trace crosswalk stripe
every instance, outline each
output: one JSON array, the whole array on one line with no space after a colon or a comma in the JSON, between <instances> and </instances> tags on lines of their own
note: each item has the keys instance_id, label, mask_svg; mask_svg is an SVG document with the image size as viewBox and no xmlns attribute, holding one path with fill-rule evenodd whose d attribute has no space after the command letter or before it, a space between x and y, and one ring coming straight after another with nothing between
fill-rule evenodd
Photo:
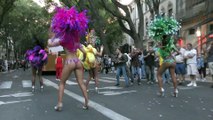
<instances>
[{"instance_id":1,"label":"crosswalk stripe","mask_svg":"<svg viewBox=\"0 0 213 120\"><path fill-rule=\"evenodd\" d=\"M12 85L12 81L5 81L1 83L0 88L1 89L10 89Z\"/></svg>"},{"instance_id":2,"label":"crosswalk stripe","mask_svg":"<svg viewBox=\"0 0 213 120\"><path fill-rule=\"evenodd\" d=\"M117 79L116 78L108 77L101 77L102 79L115 80L116 82ZM120 81L125 81L123 77L120 77Z\"/></svg>"},{"instance_id":3,"label":"crosswalk stripe","mask_svg":"<svg viewBox=\"0 0 213 120\"><path fill-rule=\"evenodd\" d=\"M99 79L99 81L107 83L115 83L115 81L107 80L103 79Z\"/></svg>"},{"instance_id":4,"label":"crosswalk stripe","mask_svg":"<svg viewBox=\"0 0 213 120\"><path fill-rule=\"evenodd\" d=\"M67 79L66 84L71 85L77 85L77 83L69 80L68 81Z\"/></svg>"},{"instance_id":5,"label":"crosswalk stripe","mask_svg":"<svg viewBox=\"0 0 213 120\"><path fill-rule=\"evenodd\" d=\"M1 95L0 98L3 97L26 97L34 95L31 93L33 92L23 92L21 93L17 93L4 95Z\"/></svg>"},{"instance_id":6,"label":"crosswalk stripe","mask_svg":"<svg viewBox=\"0 0 213 120\"><path fill-rule=\"evenodd\" d=\"M22 86L25 88L31 87L32 85L31 80L22 80Z\"/></svg>"}]
</instances>

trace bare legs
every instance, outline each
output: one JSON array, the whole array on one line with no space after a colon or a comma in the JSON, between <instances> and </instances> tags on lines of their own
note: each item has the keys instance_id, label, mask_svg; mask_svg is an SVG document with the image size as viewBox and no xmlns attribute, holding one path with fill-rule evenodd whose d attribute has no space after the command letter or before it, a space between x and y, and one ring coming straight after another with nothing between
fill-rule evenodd
<instances>
[{"instance_id":1,"label":"bare legs","mask_svg":"<svg viewBox=\"0 0 213 120\"><path fill-rule=\"evenodd\" d=\"M42 73L42 69L37 68L39 69L32 67L32 76L33 74L32 83L32 90L34 93L35 90L35 86L36 76L37 74L40 82L40 86L42 90L43 88L43 84Z\"/></svg>"},{"instance_id":2,"label":"bare legs","mask_svg":"<svg viewBox=\"0 0 213 120\"><path fill-rule=\"evenodd\" d=\"M95 85L96 87L94 88L98 89L99 82L98 79L98 67L96 67L89 70L89 76L86 82L86 87L88 90L89 83L92 77L95 81Z\"/></svg>"},{"instance_id":3,"label":"bare legs","mask_svg":"<svg viewBox=\"0 0 213 120\"><path fill-rule=\"evenodd\" d=\"M32 76L33 74L32 79L32 86L35 86L36 74L36 69L32 67Z\"/></svg>"},{"instance_id":4,"label":"bare legs","mask_svg":"<svg viewBox=\"0 0 213 120\"><path fill-rule=\"evenodd\" d=\"M167 68L168 68L170 72L173 83L174 89L174 93L175 97L178 95L176 95L178 91L177 90L177 81L175 75L175 64L173 63L168 63L166 62L162 64L158 70L157 75L158 82L161 94L162 96L164 91L163 86L162 77L163 71L164 73Z\"/></svg>"},{"instance_id":5,"label":"bare legs","mask_svg":"<svg viewBox=\"0 0 213 120\"><path fill-rule=\"evenodd\" d=\"M64 89L66 82L66 81L70 75L72 70L75 68L75 64L73 62L72 64L66 65L64 67L62 71L62 77L60 81L59 87L58 98L58 106L62 107L62 101L64 93Z\"/></svg>"},{"instance_id":6,"label":"bare legs","mask_svg":"<svg viewBox=\"0 0 213 120\"><path fill-rule=\"evenodd\" d=\"M72 71L75 70L75 75L77 79L77 81L79 85L85 99L84 107L88 107L88 96L86 90L86 88L83 81L83 70L82 70L83 68L81 63L80 62L76 63L73 62L69 64L64 66L63 70L62 71L62 75L59 86L58 102L58 103L56 107L55 106L55 110L60 111L62 107L62 102L64 93L64 89L65 87L66 81L69 77Z\"/></svg>"},{"instance_id":7,"label":"bare legs","mask_svg":"<svg viewBox=\"0 0 213 120\"><path fill-rule=\"evenodd\" d=\"M83 71L82 70L83 68L80 62L77 64L77 69L75 71L75 75L77 79L78 85L79 85L83 95L85 99L84 108L85 109L89 108L88 107L88 97L85 84L84 85L83 78Z\"/></svg>"}]
</instances>

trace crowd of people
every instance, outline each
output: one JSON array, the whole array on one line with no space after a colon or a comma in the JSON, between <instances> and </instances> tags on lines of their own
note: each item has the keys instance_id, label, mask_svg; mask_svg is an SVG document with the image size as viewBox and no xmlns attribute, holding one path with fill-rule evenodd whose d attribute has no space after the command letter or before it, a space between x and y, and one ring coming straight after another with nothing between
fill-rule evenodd
<instances>
[{"instance_id":1,"label":"crowd of people","mask_svg":"<svg viewBox=\"0 0 213 120\"><path fill-rule=\"evenodd\" d=\"M15 60L11 60L3 59L1 60L0 58L0 72L6 72L11 70L20 69L18 68L23 68L24 72L25 70L25 69L29 68L29 65L26 60L22 59L22 60L19 59Z\"/></svg>"},{"instance_id":2,"label":"crowd of people","mask_svg":"<svg viewBox=\"0 0 213 120\"><path fill-rule=\"evenodd\" d=\"M102 59L102 71L104 74L108 74L109 72L114 73L116 73L116 78L122 75L125 79L125 81L126 81L130 80L130 84L133 84L134 80L136 79L139 85L141 80L146 80L148 85L149 84L154 84L157 80L157 75L156 71L159 67L160 61L160 59L156 50L158 48L154 48L152 44L148 43L147 47L145 48L141 48L141 49L133 47L132 50L126 51L126 45L117 48L116 52L120 57L115 57L115 55L105 55ZM177 42L176 46L177 50L172 53L172 56L175 60L176 65L175 68L175 74L179 85L193 86L196 87L197 85L196 80L202 81L206 81L207 80L206 76L210 75L211 77L212 73L212 69L211 65L207 65L213 61L212 57L213 55L211 51L211 46L213 42L205 49L203 53L198 53L198 51L197 50L193 48L191 43L189 43L185 46L180 46ZM170 84L172 79L171 76L169 69L166 69L164 73L162 74L163 82L164 83L168 83ZM189 77L191 82L187 84L185 77ZM116 61L122 56L123 54L123 56L120 61L121 62ZM123 68L125 68L126 69L121 69L122 64L123 62ZM115 86L119 85L118 81Z\"/></svg>"}]
</instances>

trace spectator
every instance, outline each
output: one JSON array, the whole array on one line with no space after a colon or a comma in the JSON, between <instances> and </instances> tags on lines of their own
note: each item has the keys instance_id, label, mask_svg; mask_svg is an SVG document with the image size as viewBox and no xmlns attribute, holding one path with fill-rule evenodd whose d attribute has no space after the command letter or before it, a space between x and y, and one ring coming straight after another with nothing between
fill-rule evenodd
<instances>
[{"instance_id":1,"label":"spectator","mask_svg":"<svg viewBox=\"0 0 213 120\"><path fill-rule=\"evenodd\" d=\"M140 73L140 69L141 65L139 59L139 55L141 55L141 53L137 48L133 48L133 52L130 54L131 60L132 72L132 76L133 74L134 78L138 79L137 80L139 86L141 84ZM131 81L132 85L134 81L132 79Z\"/></svg>"},{"instance_id":2,"label":"spectator","mask_svg":"<svg viewBox=\"0 0 213 120\"><path fill-rule=\"evenodd\" d=\"M125 80L125 86L127 87L129 86L129 82L126 71L126 63L128 59L126 55L124 55L121 51L121 47L120 47L116 49L116 52L117 56L115 60L113 61L115 61L116 71L116 76L117 82L115 86L119 86L120 84L119 78L121 74L121 71L123 75Z\"/></svg>"},{"instance_id":3,"label":"spectator","mask_svg":"<svg viewBox=\"0 0 213 120\"><path fill-rule=\"evenodd\" d=\"M192 44L190 43L188 43L187 46L187 50L186 50L184 55L187 60L186 62L187 64L187 73L190 77L191 81L188 85L187 83L187 86L192 86L196 87L197 86L196 81L196 74L198 73L197 70L197 59L196 61L197 56L197 52L196 50L192 48Z\"/></svg>"},{"instance_id":4,"label":"spectator","mask_svg":"<svg viewBox=\"0 0 213 120\"><path fill-rule=\"evenodd\" d=\"M177 78L179 81L178 80L180 86L181 85L185 82L185 76L186 72L185 67L184 54L186 50L183 48L181 48L179 44L176 44L176 47L178 51L175 52L175 57L176 65L175 72L177 76Z\"/></svg>"},{"instance_id":5,"label":"spectator","mask_svg":"<svg viewBox=\"0 0 213 120\"><path fill-rule=\"evenodd\" d=\"M154 82L154 74L155 60L155 53L151 46L148 46L148 50L146 51L144 51L144 58L145 64L146 68L145 66L147 80L147 84L153 84Z\"/></svg>"},{"instance_id":6,"label":"spectator","mask_svg":"<svg viewBox=\"0 0 213 120\"><path fill-rule=\"evenodd\" d=\"M141 72L139 73L141 73L140 78L142 79L146 79L145 65L144 57L143 50L142 48L141 51L141 56L140 54L139 59L141 66L140 70L141 68Z\"/></svg>"},{"instance_id":7,"label":"spectator","mask_svg":"<svg viewBox=\"0 0 213 120\"><path fill-rule=\"evenodd\" d=\"M202 57L200 53L197 58L197 68L200 76L200 80L204 80L202 79L206 77L205 75L204 77L204 60L203 55Z\"/></svg>"},{"instance_id":8,"label":"spectator","mask_svg":"<svg viewBox=\"0 0 213 120\"><path fill-rule=\"evenodd\" d=\"M213 42L211 42L211 43L207 50L208 56L208 58L207 59L210 72L210 73L212 77L212 82L213 80ZM213 83L211 87L213 88Z\"/></svg>"}]
</instances>

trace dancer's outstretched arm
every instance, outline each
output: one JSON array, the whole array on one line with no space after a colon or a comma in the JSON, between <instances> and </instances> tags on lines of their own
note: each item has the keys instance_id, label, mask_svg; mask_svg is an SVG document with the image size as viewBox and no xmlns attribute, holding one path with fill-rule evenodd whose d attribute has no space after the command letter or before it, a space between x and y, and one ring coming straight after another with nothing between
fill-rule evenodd
<instances>
[{"instance_id":1,"label":"dancer's outstretched arm","mask_svg":"<svg viewBox=\"0 0 213 120\"><path fill-rule=\"evenodd\" d=\"M96 55L101 56L102 56L104 47L102 44L100 51L101 52L96 52Z\"/></svg>"}]
</instances>

